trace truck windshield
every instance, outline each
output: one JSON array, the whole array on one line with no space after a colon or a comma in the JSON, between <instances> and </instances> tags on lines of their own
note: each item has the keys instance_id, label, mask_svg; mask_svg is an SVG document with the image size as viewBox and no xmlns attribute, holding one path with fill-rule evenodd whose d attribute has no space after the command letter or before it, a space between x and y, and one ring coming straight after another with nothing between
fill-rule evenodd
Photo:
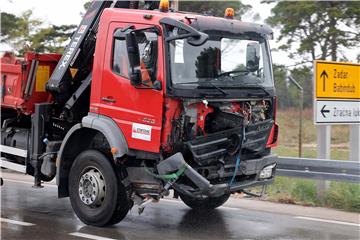
<instances>
[{"instance_id":1,"label":"truck windshield","mask_svg":"<svg viewBox=\"0 0 360 240\"><path fill-rule=\"evenodd\" d=\"M199 85L204 82L210 82L214 85L226 85L227 88L232 87L238 87L242 85L255 85L263 87L269 87L273 86L272 72L271 67L271 62L267 43L265 39L257 37L251 38L248 36L241 38L210 38L207 42L200 46L193 46L187 43L186 39L174 40L170 42L171 62L171 74L172 84L176 86L183 85ZM256 56L257 61L248 61L252 51L252 56ZM256 47L251 49L251 45Z\"/></svg>"}]
</instances>

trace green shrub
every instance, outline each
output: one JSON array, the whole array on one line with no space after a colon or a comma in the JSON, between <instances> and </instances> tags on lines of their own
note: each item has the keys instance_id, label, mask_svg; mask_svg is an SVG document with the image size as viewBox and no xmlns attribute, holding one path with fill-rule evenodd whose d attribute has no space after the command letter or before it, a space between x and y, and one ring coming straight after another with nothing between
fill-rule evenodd
<instances>
[{"instance_id":1,"label":"green shrub","mask_svg":"<svg viewBox=\"0 0 360 240\"><path fill-rule=\"evenodd\" d=\"M297 200L302 202L306 204L315 204L317 201L316 193L316 189L315 182L310 180L298 180L294 186L294 187L292 190L291 195Z\"/></svg>"},{"instance_id":2,"label":"green shrub","mask_svg":"<svg viewBox=\"0 0 360 240\"><path fill-rule=\"evenodd\" d=\"M351 183L333 182L330 187L330 189L326 195L324 201L324 205L330 207L343 209L351 211L360 212L360 186L359 184Z\"/></svg>"}]
</instances>

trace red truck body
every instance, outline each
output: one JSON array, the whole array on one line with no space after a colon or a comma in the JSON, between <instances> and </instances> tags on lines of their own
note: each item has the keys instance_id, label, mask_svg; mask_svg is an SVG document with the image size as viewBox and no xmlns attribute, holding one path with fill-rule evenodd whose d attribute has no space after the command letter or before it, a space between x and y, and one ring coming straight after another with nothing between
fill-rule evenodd
<instances>
[{"instance_id":1,"label":"red truck body","mask_svg":"<svg viewBox=\"0 0 360 240\"><path fill-rule=\"evenodd\" d=\"M24 58L18 58L9 53L4 54L0 59L1 63L1 72L2 76L1 80L2 92L1 108L9 108L17 110L22 114L31 115L34 111L35 103L51 101L51 95L46 91L45 86L49 78L61 57L61 54L40 54L27 52L24 56ZM30 68L33 61L38 61L38 68L36 73L30 76ZM26 95L25 92L27 85L31 94ZM34 91L30 91L32 87Z\"/></svg>"},{"instance_id":2,"label":"red truck body","mask_svg":"<svg viewBox=\"0 0 360 240\"><path fill-rule=\"evenodd\" d=\"M150 11L142 11L140 15L138 10L121 10L122 14L118 14L119 9L105 9L102 15L99 28L98 39L98 43L95 51L92 88L90 100L90 112L101 114L108 116L114 120L123 132L130 148L138 149L158 153L160 150L162 126L163 104L165 95L164 91L166 84L164 80L165 72L164 67L164 47L161 45L162 41L159 41L158 52L158 63L157 80L161 81L164 87L162 91L157 91L153 89L143 89L143 91L136 91L127 78L118 75L112 71L111 61L112 51L113 37L115 30L120 28L124 28L132 23L137 28L143 28L151 26L156 26L160 28L159 24L159 20L163 14ZM151 134L148 140L133 138L132 135L136 128L132 125L135 123L145 124L151 126ZM101 99L102 97L117 99L114 103L105 102ZM143 18L143 14L152 14L153 18L147 21ZM118 89L113 88L118 85Z\"/></svg>"}]
</instances>

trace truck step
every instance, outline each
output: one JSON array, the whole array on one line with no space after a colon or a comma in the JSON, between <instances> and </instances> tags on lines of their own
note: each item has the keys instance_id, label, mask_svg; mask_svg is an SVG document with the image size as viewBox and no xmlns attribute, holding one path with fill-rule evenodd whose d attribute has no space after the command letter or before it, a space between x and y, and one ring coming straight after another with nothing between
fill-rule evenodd
<instances>
[{"instance_id":1,"label":"truck step","mask_svg":"<svg viewBox=\"0 0 360 240\"><path fill-rule=\"evenodd\" d=\"M9 161L5 158L1 157L0 160L0 167L6 168L9 169L20 172L25 173L26 173L26 166L21 164L14 163Z\"/></svg>"},{"instance_id":2,"label":"truck step","mask_svg":"<svg viewBox=\"0 0 360 240\"><path fill-rule=\"evenodd\" d=\"M28 151L26 150L21 149L7 146L3 145L0 145L0 151L1 153L5 153L14 155L26 158L27 157Z\"/></svg>"}]
</instances>

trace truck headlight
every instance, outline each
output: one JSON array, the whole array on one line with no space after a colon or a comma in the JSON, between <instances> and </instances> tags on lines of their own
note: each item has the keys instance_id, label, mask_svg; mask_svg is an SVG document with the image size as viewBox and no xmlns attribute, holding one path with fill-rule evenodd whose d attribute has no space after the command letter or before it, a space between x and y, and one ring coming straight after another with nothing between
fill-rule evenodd
<instances>
[{"instance_id":1,"label":"truck headlight","mask_svg":"<svg viewBox=\"0 0 360 240\"><path fill-rule=\"evenodd\" d=\"M260 179L265 179L270 178L272 177L273 169L275 168L276 164L273 164L269 165L263 168L260 173L259 176Z\"/></svg>"}]
</instances>

